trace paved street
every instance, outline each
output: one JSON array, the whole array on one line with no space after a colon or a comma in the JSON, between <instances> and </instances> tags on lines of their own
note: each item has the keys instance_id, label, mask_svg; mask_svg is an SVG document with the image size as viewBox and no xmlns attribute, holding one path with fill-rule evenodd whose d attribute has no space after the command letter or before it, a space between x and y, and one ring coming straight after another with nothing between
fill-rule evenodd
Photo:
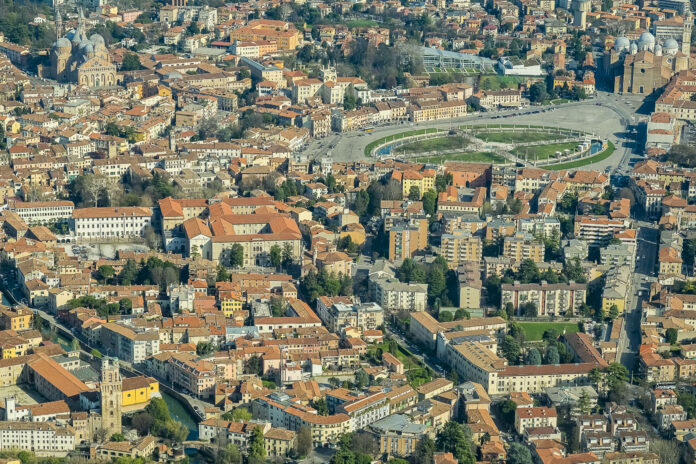
<instances>
[{"instance_id":1,"label":"paved street","mask_svg":"<svg viewBox=\"0 0 696 464\"><path fill-rule=\"evenodd\" d=\"M653 227L652 223L637 220L635 225L639 230L635 269L632 278L626 307L631 309L625 315L625 322L618 345L617 360L630 369L634 367L641 337L640 325L641 315L641 302L647 294L654 271L658 245L659 233L658 229Z\"/></svg>"}]
</instances>

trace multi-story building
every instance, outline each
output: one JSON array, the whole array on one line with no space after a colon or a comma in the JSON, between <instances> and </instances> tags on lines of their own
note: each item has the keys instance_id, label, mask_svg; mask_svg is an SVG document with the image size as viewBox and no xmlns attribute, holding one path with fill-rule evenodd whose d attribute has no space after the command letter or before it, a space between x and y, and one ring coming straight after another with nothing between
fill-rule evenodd
<instances>
[{"instance_id":1,"label":"multi-story building","mask_svg":"<svg viewBox=\"0 0 696 464\"><path fill-rule=\"evenodd\" d=\"M447 261L450 268L455 269L462 263L467 261L480 262L482 258L483 246L482 242L480 238L472 235L468 230L457 230L452 234L443 234L441 241L441 251L442 255Z\"/></svg>"},{"instance_id":2,"label":"multi-story building","mask_svg":"<svg viewBox=\"0 0 696 464\"><path fill-rule=\"evenodd\" d=\"M522 284L518 282L511 284L503 284L501 288L501 307L505 307L506 303L512 303L516 313L521 316L521 309L525 303L532 303L536 305L537 315L544 316L555 316L569 314L575 314L586 301L587 284L580 284L575 282L552 284L543 281L539 283Z\"/></svg>"},{"instance_id":3,"label":"multi-story building","mask_svg":"<svg viewBox=\"0 0 696 464\"><path fill-rule=\"evenodd\" d=\"M591 246L602 246L618 233L623 232L629 227L629 221L621 219L612 219L602 216L576 216L575 221L574 232L577 239L587 240Z\"/></svg>"},{"instance_id":4,"label":"multi-story building","mask_svg":"<svg viewBox=\"0 0 696 464\"><path fill-rule=\"evenodd\" d=\"M557 414L555 408L539 407L533 407L529 408L517 408L515 414L515 429L519 434L523 434L526 429L532 427L551 427L556 428L557 424Z\"/></svg>"},{"instance_id":5,"label":"multi-story building","mask_svg":"<svg viewBox=\"0 0 696 464\"><path fill-rule=\"evenodd\" d=\"M29 309L18 307L15 309L5 307L0 309L0 326L3 330L24 331L32 328L33 312Z\"/></svg>"},{"instance_id":6,"label":"multi-story building","mask_svg":"<svg viewBox=\"0 0 696 464\"><path fill-rule=\"evenodd\" d=\"M262 19L250 21L246 26L235 29L230 32L230 41L238 40L243 42L246 41L257 41L261 40L276 43L278 50L294 50L299 44L301 37L299 32L292 23L281 21Z\"/></svg>"},{"instance_id":7,"label":"multi-story building","mask_svg":"<svg viewBox=\"0 0 696 464\"><path fill-rule=\"evenodd\" d=\"M497 91L487 90L482 90L474 94L471 99L474 104L487 109L501 107L517 107L521 106L521 91L517 90L506 89Z\"/></svg>"},{"instance_id":8,"label":"multi-story building","mask_svg":"<svg viewBox=\"0 0 696 464\"><path fill-rule=\"evenodd\" d=\"M544 262L545 247L542 241L536 239L530 235L517 235L503 238L503 256L514 259L515 261L520 262L526 259L530 259L536 263Z\"/></svg>"},{"instance_id":9,"label":"multi-story building","mask_svg":"<svg viewBox=\"0 0 696 464\"><path fill-rule=\"evenodd\" d=\"M96 239L103 238L115 238L141 236L144 234L145 228L151 224L152 212L150 208L136 207L105 207L101 208L91 208L75 209L72 214L76 236L80 238Z\"/></svg>"},{"instance_id":10,"label":"multi-story building","mask_svg":"<svg viewBox=\"0 0 696 464\"><path fill-rule=\"evenodd\" d=\"M120 359L134 364L138 364L142 362L148 357L158 354L160 341L159 334L157 329L145 329L128 326L121 323L113 322L109 322L101 326L101 344L108 354L116 356Z\"/></svg>"},{"instance_id":11,"label":"multi-story building","mask_svg":"<svg viewBox=\"0 0 696 464\"><path fill-rule=\"evenodd\" d=\"M418 190L420 198L424 193L435 189L435 185L436 171L432 169L427 169L422 171L410 170L403 171L397 170L393 171L391 177L400 183L402 188L402 194L404 198L408 198L414 188Z\"/></svg>"},{"instance_id":12,"label":"multi-story building","mask_svg":"<svg viewBox=\"0 0 696 464\"><path fill-rule=\"evenodd\" d=\"M16 202L10 205L10 210L15 211L28 225L49 224L64 220L69 220L72 216L74 205L72 201L58 200L56 201L24 202Z\"/></svg>"},{"instance_id":13,"label":"multi-story building","mask_svg":"<svg viewBox=\"0 0 696 464\"><path fill-rule=\"evenodd\" d=\"M300 259L302 247L302 236L296 222L287 215L278 213L258 214L233 214L224 205L217 209L210 212L210 216L205 221L197 217L186 220L182 226L188 254L197 253L203 258L226 264L230 262L232 249L237 245L241 245L243 252L243 267L270 265L271 250L275 245L283 249L289 247L293 260Z\"/></svg>"},{"instance_id":14,"label":"multi-story building","mask_svg":"<svg viewBox=\"0 0 696 464\"><path fill-rule=\"evenodd\" d=\"M271 430L271 424L267 422L252 422L243 420L235 421L229 421L217 418L210 418L198 423L199 439L203 441L209 441L217 443L232 443L242 452L246 452L248 442L252 435L253 429L258 428L265 434Z\"/></svg>"},{"instance_id":15,"label":"multi-story building","mask_svg":"<svg viewBox=\"0 0 696 464\"><path fill-rule=\"evenodd\" d=\"M383 324L384 320L384 312L382 307L375 303L361 303L363 304L352 303L336 302L328 307L319 300L317 300L317 311L318 315L330 331L336 333L340 333L342 329L349 327L353 327L363 331L368 330L373 330Z\"/></svg>"},{"instance_id":16,"label":"multi-story building","mask_svg":"<svg viewBox=\"0 0 696 464\"><path fill-rule=\"evenodd\" d=\"M410 283L402 282L395 278L385 278L374 279L371 283L374 289L374 297L377 304L387 311L425 311L427 302L427 284Z\"/></svg>"},{"instance_id":17,"label":"multi-story building","mask_svg":"<svg viewBox=\"0 0 696 464\"><path fill-rule=\"evenodd\" d=\"M403 457L411 455L415 450L418 443L427 432L428 426L411 422L407 416L400 414L393 414L370 425L369 429L377 439L379 443L380 454L385 454L389 456L399 456Z\"/></svg>"},{"instance_id":18,"label":"multi-story building","mask_svg":"<svg viewBox=\"0 0 696 464\"><path fill-rule=\"evenodd\" d=\"M353 431L351 418L348 414L340 413L324 416L318 415L313 408L302 405L299 400L283 392L276 392L254 399L251 404L252 413L256 418L271 422L272 426L299 432L303 426L310 429L314 446L326 446L332 443L336 443L343 434Z\"/></svg>"},{"instance_id":19,"label":"multi-story building","mask_svg":"<svg viewBox=\"0 0 696 464\"><path fill-rule=\"evenodd\" d=\"M602 294L602 308L605 314L609 314L612 306L616 306L619 315L624 313L626 305L626 301L630 284L631 271L628 265L618 267L612 267L605 276L605 282Z\"/></svg>"},{"instance_id":20,"label":"multi-story building","mask_svg":"<svg viewBox=\"0 0 696 464\"><path fill-rule=\"evenodd\" d=\"M396 224L389 228L389 252L388 256L390 261L401 260L412 257L416 251L424 249L427 245L428 222L427 218L410 218L407 222L403 221Z\"/></svg>"},{"instance_id":21,"label":"multi-story building","mask_svg":"<svg viewBox=\"0 0 696 464\"><path fill-rule=\"evenodd\" d=\"M207 398L213 395L215 386L215 367L212 363L202 360L197 361L190 359L173 356L167 361L170 365L169 371L171 383L186 392L199 398Z\"/></svg>"},{"instance_id":22,"label":"multi-story building","mask_svg":"<svg viewBox=\"0 0 696 464\"><path fill-rule=\"evenodd\" d=\"M41 455L64 456L73 451L75 447L75 432L71 427L59 426L51 422L0 422L0 450L26 450Z\"/></svg>"},{"instance_id":23,"label":"multi-story building","mask_svg":"<svg viewBox=\"0 0 696 464\"><path fill-rule=\"evenodd\" d=\"M336 409L336 413L345 413L350 417L351 427L352 430L361 430L373 423L388 416L390 411L388 398L386 394L382 392L378 392L369 395L363 398L356 399L339 405Z\"/></svg>"}]
</instances>

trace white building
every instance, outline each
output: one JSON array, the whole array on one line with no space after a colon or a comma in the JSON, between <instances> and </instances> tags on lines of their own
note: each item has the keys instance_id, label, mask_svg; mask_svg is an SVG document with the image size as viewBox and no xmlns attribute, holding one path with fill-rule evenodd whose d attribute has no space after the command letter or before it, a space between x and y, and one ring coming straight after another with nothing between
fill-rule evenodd
<instances>
[{"instance_id":1,"label":"white building","mask_svg":"<svg viewBox=\"0 0 696 464\"><path fill-rule=\"evenodd\" d=\"M397 278L381 278L373 280L375 300L383 309L395 311L401 310L412 311L424 311L426 307L427 297L427 284L421 284L400 282Z\"/></svg>"},{"instance_id":2,"label":"white building","mask_svg":"<svg viewBox=\"0 0 696 464\"><path fill-rule=\"evenodd\" d=\"M0 422L0 450L25 450L33 452L40 456L64 456L69 452L74 450L75 444L75 435L74 431L66 427L61 427L49 422Z\"/></svg>"},{"instance_id":3,"label":"white building","mask_svg":"<svg viewBox=\"0 0 696 464\"><path fill-rule=\"evenodd\" d=\"M18 214L28 225L47 224L54 223L61 220L66 220L71 218L74 209L74 205L72 201L41 201L37 202L17 202L9 208Z\"/></svg>"},{"instance_id":4,"label":"white building","mask_svg":"<svg viewBox=\"0 0 696 464\"><path fill-rule=\"evenodd\" d=\"M75 235L80 238L106 238L133 237L143 235L145 228L151 224L152 212L150 208L138 207L104 207L100 208L86 208L73 210L73 215Z\"/></svg>"}]
</instances>

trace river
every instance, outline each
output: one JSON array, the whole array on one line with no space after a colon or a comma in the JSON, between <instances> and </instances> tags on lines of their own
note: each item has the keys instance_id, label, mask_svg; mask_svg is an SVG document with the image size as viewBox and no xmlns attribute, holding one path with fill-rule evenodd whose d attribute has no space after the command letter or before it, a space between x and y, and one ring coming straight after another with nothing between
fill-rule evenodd
<instances>
[{"instance_id":1,"label":"river","mask_svg":"<svg viewBox=\"0 0 696 464\"><path fill-rule=\"evenodd\" d=\"M175 397L161 390L161 395L168 407L170 415L173 419L182 423L189 429L189 433L187 440L198 440L198 428L196 419L185 406L180 403ZM209 462L209 460L195 449L191 448L184 449L189 459L189 464L203 464Z\"/></svg>"},{"instance_id":2,"label":"river","mask_svg":"<svg viewBox=\"0 0 696 464\"><path fill-rule=\"evenodd\" d=\"M187 408L183 405L174 397L164 391L161 391L161 395L168 407L171 417L185 425L189 430L189 434L186 440L198 440L198 430L197 421Z\"/></svg>"}]
</instances>

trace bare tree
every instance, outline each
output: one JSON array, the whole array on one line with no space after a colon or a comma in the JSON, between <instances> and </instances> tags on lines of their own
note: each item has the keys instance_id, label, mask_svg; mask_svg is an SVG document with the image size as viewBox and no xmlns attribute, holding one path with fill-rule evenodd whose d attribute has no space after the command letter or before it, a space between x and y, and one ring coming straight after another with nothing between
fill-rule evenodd
<instances>
[{"instance_id":1,"label":"bare tree","mask_svg":"<svg viewBox=\"0 0 696 464\"><path fill-rule=\"evenodd\" d=\"M107 439L109 431L105 428L103 427L99 427L94 433L94 438L98 443L102 443Z\"/></svg>"},{"instance_id":2,"label":"bare tree","mask_svg":"<svg viewBox=\"0 0 696 464\"><path fill-rule=\"evenodd\" d=\"M672 441L654 438L650 442L650 451L658 455L660 459L658 460L662 464L679 464L681 455L679 447L675 445Z\"/></svg>"}]
</instances>

